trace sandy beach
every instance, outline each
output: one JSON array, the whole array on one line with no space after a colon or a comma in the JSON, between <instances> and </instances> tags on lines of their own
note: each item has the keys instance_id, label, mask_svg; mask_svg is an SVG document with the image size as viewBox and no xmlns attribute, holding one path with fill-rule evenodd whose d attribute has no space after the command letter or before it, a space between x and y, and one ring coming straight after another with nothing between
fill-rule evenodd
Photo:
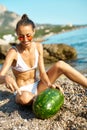
<instances>
[{"instance_id":1,"label":"sandy beach","mask_svg":"<svg viewBox=\"0 0 87 130\"><path fill-rule=\"evenodd\" d=\"M0 85L0 130L87 130L87 89L85 89L81 86L76 83L73 82L63 75L58 79L57 79L56 83L60 84L64 90L64 95L65 97L64 104L55 116L48 119L43 120L39 119L36 118L32 110L32 106L21 106L16 104L15 101L15 96L9 91L7 89L4 85Z\"/></svg>"}]
</instances>

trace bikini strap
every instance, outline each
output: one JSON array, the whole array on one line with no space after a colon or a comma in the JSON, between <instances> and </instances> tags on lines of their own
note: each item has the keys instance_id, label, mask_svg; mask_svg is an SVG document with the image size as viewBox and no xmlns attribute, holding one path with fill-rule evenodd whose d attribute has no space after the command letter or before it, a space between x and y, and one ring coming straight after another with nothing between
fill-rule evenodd
<instances>
[{"instance_id":1,"label":"bikini strap","mask_svg":"<svg viewBox=\"0 0 87 130\"><path fill-rule=\"evenodd\" d=\"M12 48L16 50L16 52L18 52L18 48L17 50L16 46L12 46Z\"/></svg>"}]
</instances>

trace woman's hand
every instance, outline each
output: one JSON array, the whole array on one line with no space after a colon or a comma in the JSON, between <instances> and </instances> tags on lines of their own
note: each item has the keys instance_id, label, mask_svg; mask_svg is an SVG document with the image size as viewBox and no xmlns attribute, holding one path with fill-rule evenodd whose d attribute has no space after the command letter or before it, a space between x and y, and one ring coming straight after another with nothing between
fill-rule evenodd
<instances>
[{"instance_id":1,"label":"woman's hand","mask_svg":"<svg viewBox=\"0 0 87 130\"><path fill-rule=\"evenodd\" d=\"M12 92L17 91L21 96L21 91L20 91L18 86L14 79L10 76L8 75L9 76L5 76L5 83L6 87L12 91Z\"/></svg>"},{"instance_id":2,"label":"woman's hand","mask_svg":"<svg viewBox=\"0 0 87 130\"><path fill-rule=\"evenodd\" d=\"M53 88L58 89L64 94L64 90L62 88L59 84L55 83L56 84L53 84L49 87Z\"/></svg>"}]
</instances>

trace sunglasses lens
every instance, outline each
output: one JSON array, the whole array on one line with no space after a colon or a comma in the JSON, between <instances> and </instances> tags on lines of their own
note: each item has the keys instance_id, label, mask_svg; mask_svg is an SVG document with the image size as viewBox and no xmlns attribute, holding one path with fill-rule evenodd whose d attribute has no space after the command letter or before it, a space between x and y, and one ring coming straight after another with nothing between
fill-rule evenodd
<instances>
[{"instance_id":1,"label":"sunglasses lens","mask_svg":"<svg viewBox=\"0 0 87 130\"><path fill-rule=\"evenodd\" d=\"M27 38L30 42L33 38L32 36L27 36Z\"/></svg>"},{"instance_id":2,"label":"sunglasses lens","mask_svg":"<svg viewBox=\"0 0 87 130\"><path fill-rule=\"evenodd\" d=\"M24 36L20 36L17 38L21 41L24 41L25 37ZM27 40L31 41L33 38L32 36L26 36Z\"/></svg>"},{"instance_id":3,"label":"sunglasses lens","mask_svg":"<svg viewBox=\"0 0 87 130\"><path fill-rule=\"evenodd\" d=\"M20 36L17 38L21 41L25 40L24 39L24 38Z\"/></svg>"}]
</instances>

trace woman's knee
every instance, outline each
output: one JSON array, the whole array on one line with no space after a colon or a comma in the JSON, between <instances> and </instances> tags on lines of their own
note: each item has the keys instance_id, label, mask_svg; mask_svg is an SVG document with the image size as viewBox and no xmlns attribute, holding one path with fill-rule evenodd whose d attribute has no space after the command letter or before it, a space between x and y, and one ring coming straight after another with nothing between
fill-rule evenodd
<instances>
[{"instance_id":1,"label":"woman's knee","mask_svg":"<svg viewBox=\"0 0 87 130\"><path fill-rule=\"evenodd\" d=\"M34 96L35 95L29 92L23 91L21 95L17 94L16 97L16 103L18 103L24 105L31 104L33 100Z\"/></svg>"},{"instance_id":2,"label":"woman's knee","mask_svg":"<svg viewBox=\"0 0 87 130\"><path fill-rule=\"evenodd\" d=\"M57 69L61 71L62 71L65 65L65 62L61 60L57 62L56 65Z\"/></svg>"}]
</instances>

